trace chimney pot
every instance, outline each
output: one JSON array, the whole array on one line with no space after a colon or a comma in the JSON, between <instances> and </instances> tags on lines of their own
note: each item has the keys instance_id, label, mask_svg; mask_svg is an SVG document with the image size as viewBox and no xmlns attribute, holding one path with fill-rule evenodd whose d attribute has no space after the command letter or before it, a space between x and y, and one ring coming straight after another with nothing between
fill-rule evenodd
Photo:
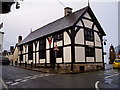
<instances>
[{"instance_id":1,"label":"chimney pot","mask_svg":"<svg viewBox=\"0 0 120 90\"><path fill-rule=\"evenodd\" d=\"M72 8L68 7L66 7L65 9L64 7L65 15L66 16L72 13Z\"/></svg>"}]
</instances>

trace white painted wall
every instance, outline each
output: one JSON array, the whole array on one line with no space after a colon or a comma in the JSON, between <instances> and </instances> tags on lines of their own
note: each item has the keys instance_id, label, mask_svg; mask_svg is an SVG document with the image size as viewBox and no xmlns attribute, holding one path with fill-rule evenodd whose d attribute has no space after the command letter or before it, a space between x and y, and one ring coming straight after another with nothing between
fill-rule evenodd
<instances>
[{"instance_id":1,"label":"white painted wall","mask_svg":"<svg viewBox=\"0 0 120 90\"><path fill-rule=\"evenodd\" d=\"M99 31L97 27L95 26L97 25L94 25L94 29L95 31Z\"/></svg>"},{"instance_id":2,"label":"white painted wall","mask_svg":"<svg viewBox=\"0 0 120 90\"><path fill-rule=\"evenodd\" d=\"M76 45L77 44L81 44L84 45L84 30L82 29L80 29L76 35L75 40Z\"/></svg>"},{"instance_id":3,"label":"white painted wall","mask_svg":"<svg viewBox=\"0 0 120 90\"><path fill-rule=\"evenodd\" d=\"M49 43L47 38L46 40L46 49L49 49L50 48ZM51 48L53 48L53 43L54 39L52 39Z\"/></svg>"},{"instance_id":4,"label":"white painted wall","mask_svg":"<svg viewBox=\"0 0 120 90\"><path fill-rule=\"evenodd\" d=\"M96 53L95 51L96 57L96 62L102 62L103 61L102 58L102 50L100 49L95 49Z\"/></svg>"},{"instance_id":5,"label":"white painted wall","mask_svg":"<svg viewBox=\"0 0 120 90\"><path fill-rule=\"evenodd\" d=\"M40 59L40 63L44 63L43 64L45 63L45 59Z\"/></svg>"},{"instance_id":6,"label":"white painted wall","mask_svg":"<svg viewBox=\"0 0 120 90\"><path fill-rule=\"evenodd\" d=\"M62 46L63 41L58 41L57 44L57 46Z\"/></svg>"},{"instance_id":7,"label":"white painted wall","mask_svg":"<svg viewBox=\"0 0 120 90\"><path fill-rule=\"evenodd\" d=\"M66 31L65 33L64 31L64 45L72 44L71 43L71 41L69 36Z\"/></svg>"},{"instance_id":8,"label":"white painted wall","mask_svg":"<svg viewBox=\"0 0 120 90\"><path fill-rule=\"evenodd\" d=\"M62 58L57 58L56 61L56 63L62 63Z\"/></svg>"},{"instance_id":9,"label":"white painted wall","mask_svg":"<svg viewBox=\"0 0 120 90\"><path fill-rule=\"evenodd\" d=\"M95 42L95 46L102 47L102 44L100 38L96 32L94 32L94 36L95 40L94 38Z\"/></svg>"},{"instance_id":10,"label":"white painted wall","mask_svg":"<svg viewBox=\"0 0 120 90\"><path fill-rule=\"evenodd\" d=\"M92 29L93 22L89 21L85 19L82 19L84 23L85 27L91 28Z\"/></svg>"},{"instance_id":11,"label":"white painted wall","mask_svg":"<svg viewBox=\"0 0 120 90\"><path fill-rule=\"evenodd\" d=\"M86 61L89 62L94 62L94 57L86 57Z\"/></svg>"},{"instance_id":12,"label":"white painted wall","mask_svg":"<svg viewBox=\"0 0 120 90\"><path fill-rule=\"evenodd\" d=\"M83 25L80 20L76 25L84 27L83 26Z\"/></svg>"},{"instance_id":13,"label":"white painted wall","mask_svg":"<svg viewBox=\"0 0 120 90\"><path fill-rule=\"evenodd\" d=\"M94 46L94 42L86 41L86 45Z\"/></svg>"},{"instance_id":14,"label":"white painted wall","mask_svg":"<svg viewBox=\"0 0 120 90\"><path fill-rule=\"evenodd\" d=\"M65 63L70 62L71 62L71 47L64 47L63 50L64 57L64 61Z\"/></svg>"},{"instance_id":15,"label":"white painted wall","mask_svg":"<svg viewBox=\"0 0 120 90\"><path fill-rule=\"evenodd\" d=\"M88 12L83 16L90 19L92 19L89 14Z\"/></svg>"},{"instance_id":16,"label":"white painted wall","mask_svg":"<svg viewBox=\"0 0 120 90\"><path fill-rule=\"evenodd\" d=\"M85 62L85 48L83 47L75 47L75 62Z\"/></svg>"},{"instance_id":17,"label":"white painted wall","mask_svg":"<svg viewBox=\"0 0 120 90\"><path fill-rule=\"evenodd\" d=\"M46 53L46 59L47 63L50 63L50 50L47 50Z\"/></svg>"}]
</instances>

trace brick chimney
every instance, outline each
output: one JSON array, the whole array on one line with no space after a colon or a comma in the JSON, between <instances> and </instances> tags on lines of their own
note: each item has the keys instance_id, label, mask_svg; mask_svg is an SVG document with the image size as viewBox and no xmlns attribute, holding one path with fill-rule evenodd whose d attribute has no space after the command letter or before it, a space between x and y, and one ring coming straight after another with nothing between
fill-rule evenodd
<instances>
[{"instance_id":1,"label":"brick chimney","mask_svg":"<svg viewBox=\"0 0 120 90\"><path fill-rule=\"evenodd\" d=\"M22 40L22 38L21 34L18 38L18 42L19 44Z\"/></svg>"},{"instance_id":2,"label":"brick chimney","mask_svg":"<svg viewBox=\"0 0 120 90\"><path fill-rule=\"evenodd\" d=\"M72 13L72 8L68 7L67 7L65 9L64 7L65 16L66 16Z\"/></svg>"}]
</instances>

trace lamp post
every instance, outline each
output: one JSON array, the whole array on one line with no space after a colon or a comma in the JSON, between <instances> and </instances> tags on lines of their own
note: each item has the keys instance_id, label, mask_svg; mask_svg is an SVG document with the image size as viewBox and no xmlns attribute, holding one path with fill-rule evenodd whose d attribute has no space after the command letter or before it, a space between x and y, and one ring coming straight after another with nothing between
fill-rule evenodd
<instances>
[{"instance_id":1,"label":"lamp post","mask_svg":"<svg viewBox=\"0 0 120 90\"><path fill-rule=\"evenodd\" d=\"M60 51L58 47L57 46L57 42L53 50L54 52L55 50L55 58L57 61L57 52ZM57 66L55 62L55 70L57 70Z\"/></svg>"}]
</instances>

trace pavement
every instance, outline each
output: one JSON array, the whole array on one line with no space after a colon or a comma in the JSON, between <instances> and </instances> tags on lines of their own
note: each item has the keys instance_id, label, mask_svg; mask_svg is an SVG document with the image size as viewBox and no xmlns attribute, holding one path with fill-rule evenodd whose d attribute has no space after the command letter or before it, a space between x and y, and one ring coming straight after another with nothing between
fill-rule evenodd
<instances>
[{"instance_id":1,"label":"pavement","mask_svg":"<svg viewBox=\"0 0 120 90\"><path fill-rule=\"evenodd\" d=\"M79 72L73 72L68 70L64 68L57 68L59 69L51 68L47 68L43 67L45 68L37 67L32 68L28 66L28 67L16 65L12 65L12 66L25 69L30 70L41 72L46 73L53 73L66 74L75 74ZM105 70L108 70L113 68L113 65L111 64L105 64Z\"/></svg>"}]
</instances>

